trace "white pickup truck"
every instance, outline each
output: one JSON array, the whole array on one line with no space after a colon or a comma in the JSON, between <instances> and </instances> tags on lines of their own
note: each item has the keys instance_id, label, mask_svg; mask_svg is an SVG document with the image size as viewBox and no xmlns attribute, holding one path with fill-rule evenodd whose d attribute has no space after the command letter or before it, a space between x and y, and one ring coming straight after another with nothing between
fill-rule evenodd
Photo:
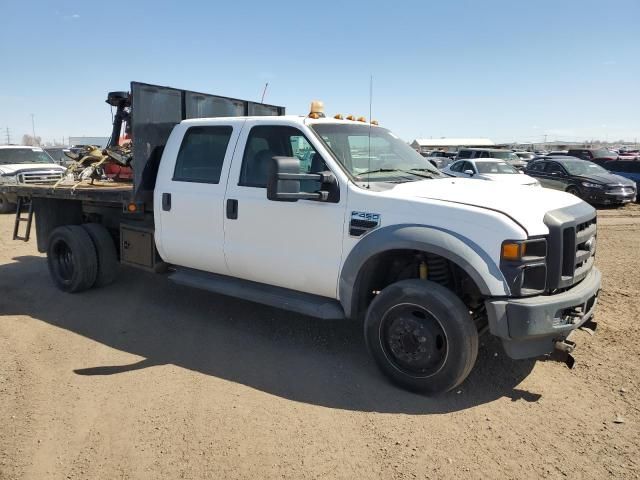
<instances>
[{"instance_id":1,"label":"white pickup truck","mask_svg":"<svg viewBox=\"0 0 640 480\"><path fill-rule=\"evenodd\" d=\"M40 147L3 145L0 148L0 185L13 185L37 183L39 184L54 183L61 179L65 169L59 165ZM5 196L0 191L0 213L10 213L15 211L16 205L13 198Z\"/></svg>"},{"instance_id":2,"label":"white pickup truck","mask_svg":"<svg viewBox=\"0 0 640 480\"><path fill-rule=\"evenodd\" d=\"M305 116L239 116L188 119L167 127L166 119L148 120L136 131L136 95L144 96L144 84L132 84L133 143L145 141L139 151L147 173L136 177L136 189L94 185L86 188L12 187L12 194L31 200L36 217L39 250L47 252L49 270L56 285L69 293L107 284L115 279L117 262L167 272L176 283L243 298L320 318L362 322L367 346L382 372L401 387L434 394L455 388L466 378L476 361L479 334L499 336L509 357L520 359L573 350L568 334L592 319L602 278L594 263L596 247L596 210L573 195L546 189L504 185L445 176L386 128L362 121L323 118L321 111ZM153 123L170 133L154 163Z\"/></svg>"}]
</instances>

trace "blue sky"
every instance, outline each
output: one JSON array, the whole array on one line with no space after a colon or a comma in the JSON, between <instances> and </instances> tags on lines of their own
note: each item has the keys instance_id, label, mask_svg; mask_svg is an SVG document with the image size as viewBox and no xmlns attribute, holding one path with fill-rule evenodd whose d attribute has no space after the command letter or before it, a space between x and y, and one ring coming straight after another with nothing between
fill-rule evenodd
<instances>
[{"instance_id":1,"label":"blue sky","mask_svg":"<svg viewBox=\"0 0 640 480\"><path fill-rule=\"evenodd\" d=\"M369 75L374 77L373 117L408 141L416 137L467 136L489 137L495 140L540 141L546 134L549 139L640 139L640 0L470 1L242 1L165 2L161 1L67 1L47 2L0 0L2 27L0 31L0 134L8 125L14 140L31 131L31 113L35 115L36 133L45 140L71 135L109 135L111 116L105 101L107 90L126 90L131 79L258 101L265 82L269 82L266 102L287 106L287 113L306 113L311 99L323 99L329 113L368 115Z\"/></svg>"}]
</instances>

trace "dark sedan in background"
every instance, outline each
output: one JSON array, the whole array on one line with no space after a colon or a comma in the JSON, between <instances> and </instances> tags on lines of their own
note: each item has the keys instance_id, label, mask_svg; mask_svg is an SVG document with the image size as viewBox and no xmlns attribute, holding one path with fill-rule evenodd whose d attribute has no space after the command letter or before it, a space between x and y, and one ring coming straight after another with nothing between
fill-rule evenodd
<instances>
[{"instance_id":1,"label":"dark sedan in background","mask_svg":"<svg viewBox=\"0 0 640 480\"><path fill-rule=\"evenodd\" d=\"M633 181L610 172L592 162L572 157L555 157L541 158L531 162L527 166L525 173L530 176L538 179L543 187L558 189L571 193L590 203L603 205L618 204L623 204L635 201L636 197L636 185Z\"/></svg>"}]
</instances>

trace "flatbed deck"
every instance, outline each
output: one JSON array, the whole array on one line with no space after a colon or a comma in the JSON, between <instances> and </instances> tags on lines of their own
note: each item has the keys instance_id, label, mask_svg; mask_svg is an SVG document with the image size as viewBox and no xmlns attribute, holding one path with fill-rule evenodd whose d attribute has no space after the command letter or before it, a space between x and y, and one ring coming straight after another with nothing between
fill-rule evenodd
<instances>
[{"instance_id":1,"label":"flatbed deck","mask_svg":"<svg viewBox=\"0 0 640 480\"><path fill-rule=\"evenodd\" d=\"M2 185L2 191L11 194L22 197L48 198L102 202L106 203L123 204L131 199L133 190L133 183L114 182L96 181L92 184L87 182L83 182L74 187L74 184L62 184L55 187L50 184L6 185Z\"/></svg>"}]
</instances>

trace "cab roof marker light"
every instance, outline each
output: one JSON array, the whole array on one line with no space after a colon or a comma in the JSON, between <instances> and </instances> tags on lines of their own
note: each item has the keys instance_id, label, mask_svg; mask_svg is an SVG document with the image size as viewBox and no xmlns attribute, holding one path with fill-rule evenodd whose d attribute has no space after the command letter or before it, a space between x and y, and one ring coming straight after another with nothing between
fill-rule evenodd
<instances>
[{"instance_id":1,"label":"cab roof marker light","mask_svg":"<svg viewBox=\"0 0 640 480\"><path fill-rule=\"evenodd\" d=\"M353 115L348 115L346 118L346 120L355 121L355 116Z\"/></svg>"},{"instance_id":2,"label":"cab roof marker light","mask_svg":"<svg viewBox=\"0 0 640 480\"><path fill-rule=\"evenodd\" d=\"M363 116L359 116L361 117L358 117L357 121L360 122L365 122L366 124L366 118Z\"/></svg>"},{"instance_id":3,"label":"cab roof marker light","mask_svg":"<svg viewBox=\"0 0 640 480\"><path fill-rule=\"evenodd\" d=\"M321 118L325 118L324 107L323 101L315 100L311 102L309 117L315 119Z\"/></svg>"},{"instance_id":4,"label":"cab roof marker light","mask_svg":"<svg viewBox=\"0 0 640 480\"><path fill-rule=\"evenodd\" d=\"M345 119L344 118L342 114L336 114L335 116L334 114L334 119L341 120Z\"/></svg>"}]
</instances>

